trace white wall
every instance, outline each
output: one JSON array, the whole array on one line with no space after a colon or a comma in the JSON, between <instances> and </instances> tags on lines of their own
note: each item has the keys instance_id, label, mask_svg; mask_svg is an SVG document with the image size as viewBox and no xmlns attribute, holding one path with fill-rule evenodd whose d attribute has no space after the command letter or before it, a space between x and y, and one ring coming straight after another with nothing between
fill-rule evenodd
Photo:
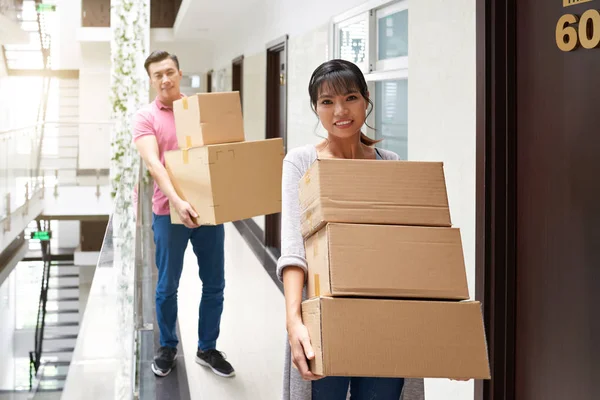
<instances>
[{"instance_id":1,"label":"white wall","mask_svg":"<svg viewBox=\"0 0 600 400\"><path fill-rule=\"evenodd\" d=\"M81 59L79 81L79 110L80 120L85 122L102 121L109 121L111 114L111 110L109 98L110 92L110 44L103 42L82 42L80 46L81 52ZM108 126L94 125L88 125L79 131L79 144L80 148L79 167L85 169L102 169L109 168L111 131Z\"/></svg>"},{"instance_id":2,"label":"white wall","mask_svg":"<svg viewBox=\"0 0 600 400\"><path fill-rule=\"evenodd\" d=\"M300 35L290 36L288 44L288 115L288 150L309 143L317 143L328 134L318 122L318 118L311 109L308 93L308 84L314 69L329 59L327 52L328 46L328 25L324 24Z\"/></svg>"},{"instance_id":3,"label":"white wall","mask_svg":"<svg viewBox=\"0 0 600 400\"><path fill-rule=\"evenodd\" d=\"M252 18L247 18L246 14L237 19L235 28L228 26L222 31L213 37L217 38L215 42L215 52L214 65L224 65L240 54L253 54L265 49L265 44L288 33L291 37L296 36L328 23L331 17L366 2L363 0L306 0L302 1L292 0L265 0L256 4L252 13Z\"/></svg>"},{"instance_id":4,"label":"white wall","mask_svg":"<svg viewBox=\"0 0 600 400\"><path fill-rule=\"evenodd\" d=\"M475 263L475 62L475 4L471 1L420 0L409 2L409 48L409 159L444 161L453 224L461 228L470 294L474 299ZM242 54L253 63L249 71L244 65L244 80L252 79L257 69L254 64L258 58L266 58L265 43L289 33L288 74L288 149L320 140L315 134L316 118L310 109L307 87L311 72L321 63L328 59L328 31L330 19L365 1L295 2L286 0L277 2L271 1L265 2L274 6L273 12L237 29L216 43L213 68L217 71L229 65L234 57ZM474 398L473 382L462 383L445 380L426 379L425 384L426 400L469 400ZM264 103L264 82L244 88L244 105L251 101ZM246 126L252 126L252 137L259 137L259 119L264 122L264 114L259 112ZM319 127L316 134L323 134Z\"/></svg>"},{"instance_id":5,"label":"white wall","mask_svg":"<svg viewBox=\"0 0 600 400\"><path fill-rule=\"evenodd\" d=\"M266 109L266 52L262 52L245 57L243 63L243 87L242 91L244 95L243 103L244 123L245 136L247 141L261 140L265 139ZM265 230L265 216L253 217L253 219L261 229Z\"/></svg>"},{"instance_id":6,"label":"white wall","mask_svg":"<svg viewBox=\"0 0 600 400\"><path fill-rule=\"evenodd\" d=\"M79 89L79 112L81 121L107 121L111 118L110 91L110 42L81 42L81 59ZM99 125L95 126L88 126L80 131L80 168L98 169L109 168L111 131L107 126ZM211 61L210 47L205 43L188 42L184 43L164 42L154 41L151 45L151 51L160 49L168 51L177 55L184 74L199 73L208 69ZM149 100L153 97L149 87Z\"/></svg>"},{"instance_id":7,"label":"white wall","mask_svg":"<svg viewBox=\"0 0 600 400\"><path fill-rule=\"evenodd\" d=\"M453 224L461 229L470 295L475 298L475 173L476 141L476 69L475 4L472 0L422 0L411 2L409 12L409 46L410 50L409 91L409 129L408 146L409 158L415 160L440 160L444 162L450 207ZM426 400L465 400L474 398L474 382L460 383L445 380L425 380Z\"/></svg>"},{"instance_id":8,"label":"white wall","mask_svg":"<svg viewBox=\"0 0 600 400\"><path fill-rule=\"evenodd\" d=\"M59 56L57 61L53 61L55 69L79 69L81 56L79 45L77 41L77 31L81 24L81 6L82 0L56 0L53 2L57 5L58 21L58 35L52 41L53 50L57 52Z\"/></svg>"},{"instance_id":9,"label":"white wall","mask_svg":"<svg viewBox=\"0 0 600 400\"><path fill-rule=\"evenodd\" d=\"M164 50L177 55L178 59L180 63L180 67L185 75L190 74L199 74L209 69L212 62L212 51L210 43L200 41L196 42L167 42L155 40L151 42L150 51L160 50Z\"/></svg>"}]
</instances>

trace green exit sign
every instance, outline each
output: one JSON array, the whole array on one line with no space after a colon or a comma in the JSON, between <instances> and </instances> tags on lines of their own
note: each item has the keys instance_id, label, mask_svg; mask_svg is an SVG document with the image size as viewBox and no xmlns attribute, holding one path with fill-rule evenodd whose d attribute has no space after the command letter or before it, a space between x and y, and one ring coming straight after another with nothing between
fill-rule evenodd
<instances>
[{"instance_id":1,"label":"green exit sign","mask_svg":"<svg viewBox=\"0 0 600 400\"><path fill-rule=\"evenodd\" d=\"M52 4L40 3L38 3L36 7L36 11L39 13L46 12L52 12L56 11L56 5Z\"/></svg>"},{"instance_id":2,"label":"green exit sign","mask_svg":"<svg viewBox=\"0 0 600 400\"><path fill-rule=\"evenodd\" d=\"M35 231L37 232L32 232L31 237L31 239L46 241L49 241L51 237L51 233L48 231Z\"/></svg>"}]
</instances>

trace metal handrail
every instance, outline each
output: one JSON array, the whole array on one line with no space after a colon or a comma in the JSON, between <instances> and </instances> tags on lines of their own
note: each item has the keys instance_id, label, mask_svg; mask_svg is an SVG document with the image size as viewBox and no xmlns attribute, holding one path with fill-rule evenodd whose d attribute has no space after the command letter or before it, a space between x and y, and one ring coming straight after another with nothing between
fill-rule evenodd
<instances>
[{"instance_id":1,"label":"metal handrail","mask_svg":"<svg viewBox=\"0 0 600 400\"><path fill-rule=\"evenodd\" d=\"M29 352L30 358L30 389L33 389L33 377L37 376L41 363L41 359L43 348L43 343L45 327L46 311L49 284L51 261L51 249L49 241L45 240L40 241L42 254L43 265L42 282L41 284L37 318L35 330L34 343L34 350ZM38 219L37 224L38 230L42 230L41 223Z\"/></svg>"},{"instance_id":2,"label":"metal handrail","mask_svg":"<svg viewBox=\"0 0 600 400\"><path fill-rule=\"evenodd\" d=\"M146 179L147 170L143 161L140 158L137 188L138 190L136 213L135 255L134 270L134 330L135 340L138 344L138 349L133 360L134 380L133 384L134 392L134 400L143 396L154 398L155 386L154 380L146 380L142 371L147 370L154 354L154 335L155 311L154 295L155 291L153 273L155 273L154 257L152 245L151 229L152 217L152 206L151 202L153 186L152 178Z\"/></svg>"}]
</instances>

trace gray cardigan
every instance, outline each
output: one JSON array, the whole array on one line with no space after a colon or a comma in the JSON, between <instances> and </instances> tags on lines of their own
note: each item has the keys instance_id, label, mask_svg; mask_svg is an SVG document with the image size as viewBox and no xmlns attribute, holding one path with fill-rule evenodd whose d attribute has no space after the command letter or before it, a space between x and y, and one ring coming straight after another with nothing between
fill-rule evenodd
<instances>
[{"instance_id":1,"label":"gray cardigan","mask_svg":"<svg viewBox=\"0 0 600 400\"><path fill-rule=\"evenodd\" d=\"M317 158L317 153L314 145L305 145L288 152L283 163L282 190L281 235L281 256L278 261L277 270L277 276L281 281L283 269L289 266L296 266L302 268L306 273L307 265L303 240L300 227L301 222L298 189L298 185L301 178ZM304 381L299 373L292 365L289 342L286 337L286 348L284 366L283 400L311 400L311 383ZM402 399L407 400L424 400L424 395L423 379L406 379ZM378 149L381 156L385 160L399 160L398 154L386 150Z\"/></svg>"}]
</instances>

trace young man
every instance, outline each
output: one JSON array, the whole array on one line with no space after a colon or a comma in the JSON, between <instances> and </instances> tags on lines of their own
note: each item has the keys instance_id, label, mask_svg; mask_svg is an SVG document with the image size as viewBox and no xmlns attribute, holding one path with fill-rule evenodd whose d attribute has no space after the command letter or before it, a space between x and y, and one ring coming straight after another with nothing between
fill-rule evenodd
<instances>
[{"instance_id":1,"label":"young man","mask_svg":"<svg viewBox=\"0 0 600 400\"><path fill-rule=\"evenodd\" d=\"M226 377L234 376L234 369L216 348L216 343L220 330L220 322L223 308L225 280L224 275L224 226L198 226L191 219L197 215L192 206L177 195L164 166L164 152L178 148L172 102L183 97L180 91L180 82L182 75L177 57L163 51L154 51L145 62L145 67L157 96L154 101L139 110L134 119L133 139L141 156L154 179L153 210L153 229L156 248L156 264L158 268L158 281L156 289L156 304L157 320L160 331L160 347L152 365L153 373L158 376L167 376L174 366L179 341L176 332L178 287L183 265L184 253L190 240L198 261L199 274L203 287L199 311L197 363L209 367L218 375ZM169 202L177 211L184 225L171 224Z\"/></svg>"}]
</instances>

